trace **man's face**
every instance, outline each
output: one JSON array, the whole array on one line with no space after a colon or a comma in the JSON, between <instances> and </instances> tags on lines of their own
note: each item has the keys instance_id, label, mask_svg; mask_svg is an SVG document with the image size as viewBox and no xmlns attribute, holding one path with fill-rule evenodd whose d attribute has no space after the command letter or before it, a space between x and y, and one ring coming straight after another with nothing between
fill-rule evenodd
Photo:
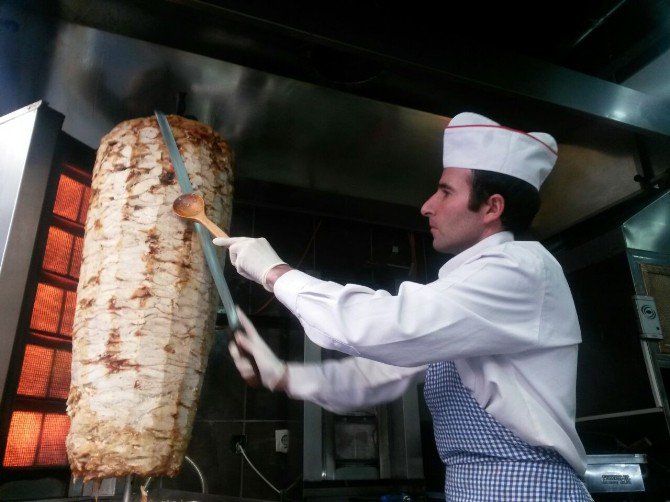
<instances>
[{"instance_id":1,"label":"man's face","mask_svg":"<svg viewBox=\"0 0 670 502\"><path fill-rule=\"evenodd\" d=\"M433 238L433 246L436 251L451 254L456 254L470 247L487 236L484 218L486 203L478 211L472 211L468 207L472 182L472 171L468 169L456 168L444 168L438 184L438 189L423 205L421 209L422 215L428 217L430 228Z\"/></svg>"}]
</instances>

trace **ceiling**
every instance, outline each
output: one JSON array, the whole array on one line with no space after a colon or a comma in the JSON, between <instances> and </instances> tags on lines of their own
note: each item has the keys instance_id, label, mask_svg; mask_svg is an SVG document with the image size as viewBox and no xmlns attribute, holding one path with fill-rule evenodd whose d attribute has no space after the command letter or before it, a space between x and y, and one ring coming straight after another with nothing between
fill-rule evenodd
<instances>
[{"instance_id":1,"label":"ceiling","mask_svg":"<svg viewBox=\"0 0 670 502\"><path fill-rule=\"evenodd\" d=\"M416 2L354 1L350 0L318 2L295 1L291 2L206 0L174 2L234 17L240 24L272 26L273 31L298 38L311 38L314 46L340 42L346 44L353 40L352 35L367 42L383 41L389 53L401 48L438 57L440 53L468 44L486 46L525 55L606 80L621 83L667 49L670 45L670 4L664 0L572 0L536 2L460 2L458 6L437 2ZM350 57L338 58L334 53L328 62L339 66L338 72L323 76L339 80L357 82L374 73L375 68L358 64ZM321 44L314 43L322 36Z\"/></svg>"},{"instance_id":2,"label":"ceiling","mask_svg":"<svg viewBox=\"0 0 670 502\"><path fill-rule=\"evenodd\" d=\"M248 0L63 0L48 2L24 0L21 5L52 13L68 21L193 52L272 73L440 115L453 116L468 102L471 110L489 114L518 127L532 129L547 123L547 112L556 126L571 127L573 120L593 116L642 131L670 135L670 97L657 68L645 74L644 70L670 47L670 3L665 0L552 0L541 2L458 2L387 2L380 0L296 1ZM632 82L643 95L619 84Z\"/></svg>"},{"instance_id":3,"label":"ceiling","mask_svg":"<svg viewBox=\"0 0 670 502\"><path fill-rule=\"evenodd\" d=\"M196 116L228 139L237 153L238 192L278 207L297 206L297 193L305 195L304 207L369 219L369 208L351 208L350 199L387 203L408 213L406 227L425 228L416 209L434 187L434 166L440 165L441 140L446 119L462 111L480 112L516 129L550 131L562 146L565 177L558 181L548 207L554 220L539 220L543 235L553 234L641 190L631 153L643 134L666 143L670 132L670 2L653 0L546 1L541 4L519 1L458 4L458 11L422 2L401 5L375 1L143 0L8 0L0 5L0 44L8 42L7 65L0 59L0 106L13 95L27 104L41 98L66 116L64 131L95 149L101 136L121 120L151 114L156 109ZM263 188L258 182L297 188L284 198L271 198L280 191ZM335 209L310 197L333 194ZM385 213L377 221L399 220ZM253 182L245 192L242 181Z\"/></svg>"}]
</instances>

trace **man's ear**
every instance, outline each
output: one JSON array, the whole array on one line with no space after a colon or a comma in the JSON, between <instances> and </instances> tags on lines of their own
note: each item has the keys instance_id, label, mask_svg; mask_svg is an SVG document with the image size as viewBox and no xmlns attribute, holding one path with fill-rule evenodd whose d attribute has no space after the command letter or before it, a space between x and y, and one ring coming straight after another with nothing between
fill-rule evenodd
<instances>
[{"instance_id":1,"label":"man's ear","mask_svg":"<svg viewBox=\"0 0 670 502\"><path fill-rule=\"evenodd\" d=\"M485 219L488 221L500 220L504 210L505 206L505 201L503 196L499 194L493 194L487 199L486 206Z\"/></svg>"}]
</instances>

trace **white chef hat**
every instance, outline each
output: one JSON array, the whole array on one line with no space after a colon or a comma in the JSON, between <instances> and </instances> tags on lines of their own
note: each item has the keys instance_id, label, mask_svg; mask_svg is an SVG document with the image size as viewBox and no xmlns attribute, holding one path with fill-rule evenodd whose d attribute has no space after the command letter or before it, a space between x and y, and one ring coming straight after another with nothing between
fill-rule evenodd
<instances>
[{"instance_id":1,"label":"white chef hat","mask_svg":"<svg viewBox=\"0 0 670 502\"><path fill-rule=\"evenodd\" d=\"M505 127L484 116L469 112L464 112L453 117L444 132L443 167L475 169L498 172L522 179L538 189L553 168L557 158L557 143L551 135L539 132L528 133Z\"/></svg>"}]
</instances>

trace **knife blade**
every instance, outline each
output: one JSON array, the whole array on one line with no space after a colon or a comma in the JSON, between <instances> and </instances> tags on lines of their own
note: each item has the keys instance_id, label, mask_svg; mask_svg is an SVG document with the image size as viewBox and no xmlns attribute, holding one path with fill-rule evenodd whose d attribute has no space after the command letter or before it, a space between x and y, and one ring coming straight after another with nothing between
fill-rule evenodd
<instances>
[{"instance_id":1,"label":"knife blade","mask_svg":"<svg viewBox=\"0 0 670 502\"><path fill-rule=\"evenodd\" d=\"M234 331L241 328L234 301L224 277L222 267L211 239L207 230L199 222L193 222L197 233L209 268L228 319L229 328ZM193 188L168 121L163 111L154 110L160 130L169 152L170 158L176 174L178 182L183 193L193 193Z\"/></svg>"}]
</instances>

